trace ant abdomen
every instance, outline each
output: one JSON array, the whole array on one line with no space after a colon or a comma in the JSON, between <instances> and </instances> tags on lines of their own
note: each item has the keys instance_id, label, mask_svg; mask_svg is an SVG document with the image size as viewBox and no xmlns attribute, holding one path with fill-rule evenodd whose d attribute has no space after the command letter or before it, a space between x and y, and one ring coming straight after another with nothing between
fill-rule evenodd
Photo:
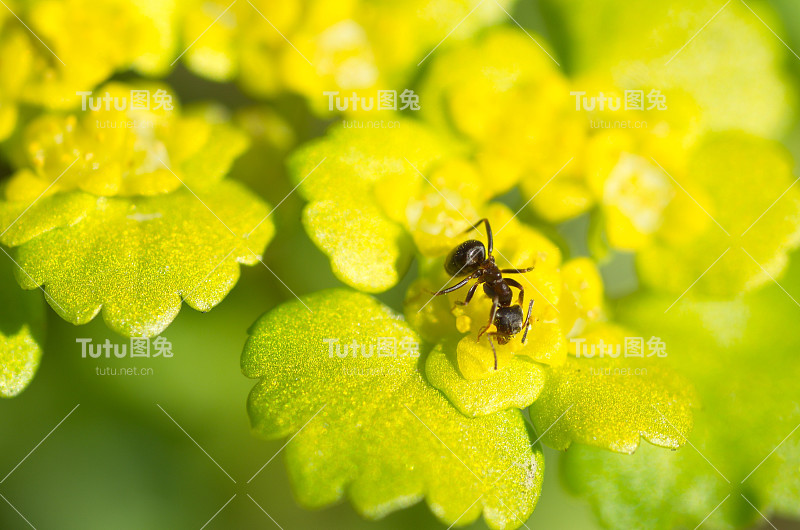
<instances>
[{"instance_id":1,"label":"ant abdomen","mask_svg":"<svg viewBox=\"0 0 800 530\"><path fill-rule=\"evenodd\" d=\"M494 323L499 334L512 336L522 331L524 320L523 310L520 305L515 305L508 307L499 307L495 316Z\"/></svg>"}]
</instances>

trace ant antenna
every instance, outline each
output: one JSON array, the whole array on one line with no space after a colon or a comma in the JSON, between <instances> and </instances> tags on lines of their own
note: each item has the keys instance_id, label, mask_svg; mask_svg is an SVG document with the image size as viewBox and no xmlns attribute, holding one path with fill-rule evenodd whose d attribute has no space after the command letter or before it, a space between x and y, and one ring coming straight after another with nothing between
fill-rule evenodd
<instances>
[{"instance_id":1,"label":"ant antenna","mask_svg":"<svg viewBox=\"0 0 800 530\"><path fill-rule=\"evenodd\" d=\"M490 333L487 337L493 352L494 356L494 370L496 371L498 367L498 360L496 351L495 347L491 338L491 334Z\"/></svg>"}]
</instances>

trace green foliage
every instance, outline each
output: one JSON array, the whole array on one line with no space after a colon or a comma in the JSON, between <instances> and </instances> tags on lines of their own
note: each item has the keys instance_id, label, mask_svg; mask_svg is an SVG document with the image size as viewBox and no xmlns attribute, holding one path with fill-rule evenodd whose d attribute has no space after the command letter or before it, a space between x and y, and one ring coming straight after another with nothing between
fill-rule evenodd
<instances>
[{"instance_id":1,"label":"green foliage","mask_svg":"<svg viewBox=\"0 0 800 530\"><path fill-rule=\"evenodd\" d=\"M231 181L223 181L196 194L186 190L151 197L129 198L96 198L80 192L70 192L41 199L26 213L27 203L2 203L4 227L21 215L2 238L3 243L16 246L16 258L21 268L16 277L24 288L31 289L44 286L48 302L61 317L75 324L87 323L102 310L104 319L111 328L127 336L153 336L159 334L176 317L183 300L197 310L207 311L220 302L235 284L239 274L239 264L254 264L275 231L269 220L259 224L268 215L269 207L241 185ZM68 209L53 209L53 204L68 204Z\"/></svg>"},{"instance_id":2,"label":"green foliage","mask_svg":"<svg viewBox=\"0 0 800 530\"><path fill-rule=\"evenodd\" d=\"M560 450L565 450L575 442L621 453L632 453L639 447L640 437L658 446L675 449L685 444L685 437L692 428L692 388L689 382L654 362L636 359L605 358L577 359L570 357L564 366L547 368L548 383L542 395L530 407L531 418L544 443Z\"/></svg>"},{"instance_id":3,"label":"green foliage","mask_svg":"<svg viewBox=\"0 0 800 530\"><path fill-rule=\"evenodd\" d=\"M312 240L330 257L333 271L343 282L366 292L382 292L395 285L408 269L412 258L413 242L400 223L405 219L404 206L422 180L416 169L425 172L431 164L449 150L444 142L420 125L408 120L402 120L397 129L347 129L335 126L325 138L311 142L294 153L289 163L290 174L309 203L303 213L303 223Z\"/></svg>"},{"instance_id":4,"label":"green foliage","mask_svg":"<svg viewBox=\"0 0 800 530\"><path fill-rule=\"evenodd\" d=\"M799 269L787 275L790 254L800 245L800 199L789 154L780 143L795 118L796 87L789 83L778 22L762 0L721 4L715 0L623 3L618 0L546 0L536 6L466 0L229 2L222 0L7 0L0 12L0 151L9 170L0 198L0 240L12 257L0 269L0 397L13 397L28 385L42 357L44 300L67 322L85 325L101 312L109 329L127 336L154 337L174 321L184 301L204 313L222 302L240 278L240 264L256 265L280 225L278 275L310 291L335 284L326 265L349 289L322 291L276 306L253 325L241 359L244 374L257 381L246 406L255 433L269 440L284 438L289 477L301 506L318 509L346 499L366 518L375 520L424 500L439 522L456 527L484 519L490 528L519 528L531 515L542 491L544 463L539 441L565 453L564 477L610 527L725 527L753 525L762 513L800 517L798 378L796 308L772 282L790 281L788 292L800 291ZM527 268L514 276L512 299L530 313L530 328L492 344L492 293L481 290L465 305L466 288L442 297L433 294L458 280L443 271L442 259L455 245L469 238L487 240L483 217L494 227L494 261L501 268ZM163 76L180 60L194 73L215 81L237 81L250 96L270 99L231 115L215 103L146 109L137 104L77 111L80 92L126 98L136 89L174 98L172 88L155 82L118 82L114 76ZM669 355L652 359L572 356L569 339L616 346L631 334L614 322L664 338ZM598 264L618 251L630 252L643 289L609 313ZM598 108L575 110L574 92L615 97L631 90L664 92L668 108ZM331 92L353 101L378 95L378 108L339 110L347 120L318 135L333 111L325 106ZM277 304L288 293L260 283L226 322L239 322L252 307ZM420 94L421 109L382 110L381 90L409 88ZM272 202L289 201L277 217L257 194L226 176L232 171ZM181 370L182 383L169 385L188 404L197 384ZM524 27L533 17L556 46ZM590 215L588 259L579 220ZM394 356L380 349L387 340L403 345ZM240 94L225 94L232 107L245 103ZM385 293L392 309L366 293Z\"/></svg>"},{"instance_id":5,"label":"green foliage","mask_svg":"<svg viewBox=\"0 0 800 530\"><path fill-rule=\"evenodd\" d=\"M39 293L27 293L20 290L13 277L14 263L6 256L0 254L0 292L3 302L0 306L0 397L8 398L16 396L29 384L38 368L42 353L41 346L44 328L43 302Z\"/></svg>"},{"instance_id":6,"label":"green foliage","mask_svg":"<svg viewBox=\"0 0 800 530\"><path fill-rule=\"evenodd\" d=\"M204 106L182 113L172 98L165 105L140 108L127 101L135 89L163 99L174 95L165 85L109 83L101 88L103 94L116 99L80 114L44 114L27 125L12 150L19 168L3 186L3 198L0 202L0 243L15 248L14 256L20 268L16 272L19 283L28 290L43 286L49 303L61 317L75 324L87 323L101 311L110 328L126 336L150 337L161 333L176 316L183 300L200 311L208 311L224 298L239 278L239 264L256 264L274 233L269 206L241 184L224 179L235 159L248 147L248 137L228 122L218 107ZM116 104L126 100L119 111Z\"/></svg>"},{"instance_id":7,"label":"green foliage","mask_svg":"<svg viewBox=\"0 0 800 530\"><path fill-rule=\"evenodd\" d=\"M522 409L534 402L539 396L545 386L546 371L543 366L523 356L514 356L508 366L494 376L485 379L471 380L465 378L459 371L456 356L456 346L451 343L445 342L436 346L427 357L425 365L425 373L432 386L441 390L456 407L464 414L472 417L485 415L513 408Z\"/></svg>"},{"instance_id":8,"label":"green foliage","mask_svg":"<svg viewBox=\"0 0 800 530\"><path fill-rule=\"evenodd\" d=\"M577 76L613 75L615 86L637 89L652 87L687 93L698 103L701 127L705 130L742 130L769 137L777 136L789 126L796 99L783 66L784 50L781 43L764 23L777 30L779 25L763 1L721 3L710 0L675 0L668 2L647 2L625 3L615 0L546 0L544 9L567 30L560 36L569 42L569 66Z\"/></svg>"},{"instance_id":9,"label":"green foliage","mask_svg":"<svg viewBox=\"0 0 800 530\"><path fill-rule=\"evenodd\" d=\"M731 495L703 525L715 528L739 527L757 523L761 517L747 502L769 517L776 513L794 517L799 515L797 470L800 465L800 443L794 430L800 421L798 381L800 373L796 359L798 336L787 331L794 327L798 308L777 285L741 300L728 302L683 300L664 316L663 309L673 301L663 296L639 295L620 304L623 320L660 333L670 350L668 359L675 369L694 382L701 406L695 417L696 428L688 435L690 444L674 452L663 452L644 446L630 458L589 448L575 447L567 455L567 479L572 488L588 497L603 522L610 526L623 527L647 520L652 528L696 527L727 495ZM667 499L673 509L663 510L663 504ZM797 288L796 280L787 289Z\"/></svg>"},{"instance_id":10,"label":"green foliage","mask_svg":"<svg viewBox=\"0 0 800 530\"><path fill-rule=\"evenodd\" d=\"M346 290L334 290L317 293L275 308L254 325L243 354L242 367L247 376L261 379L250 394L248 408L254 429L260 435L271 438L294 435L285 450L291 480L301 504L311 507L326 506L346 496L365 517L378 518L425 498L433 513L445 524L466 524L482 514L491 528L518 528L530 516L541 490L543 463L540 447L533 446L520 411L512 410L472 419L460 414L438 391L429 386L418 370L419 359L412 356L380 357L368 350L341 359L324 340L337 338L340 345L374 345L378 337L417 341L416 334L403 320L369 296Z\"/></svg>"}]
</instances>

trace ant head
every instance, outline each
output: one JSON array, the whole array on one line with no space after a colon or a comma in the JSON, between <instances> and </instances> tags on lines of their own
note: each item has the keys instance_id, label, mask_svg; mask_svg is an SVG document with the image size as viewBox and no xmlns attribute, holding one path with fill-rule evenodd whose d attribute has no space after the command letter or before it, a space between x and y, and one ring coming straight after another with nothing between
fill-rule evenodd
<instances>
[{"instance_id":1,"label":"ant head","mask_svg":"<svg viewBox=\"0 0 800 530\"><path fill-rule=\"evenodd\" d=\"M511 336L515 335L522 330L524 321L522 308L518 305L507 307L502 307L497 310L494 321L498 334L502 335Z\"/></svg>"},{"instance_id":2,"label":"ant head","mask_svg":"<svg viewBox=\"0 0 800 530\"><path fill-rule=\"evenodd\" d=\"M452 250L446 259L445 264L445 271L452 276L464 276L475 272L486 259L486 250L484 245L481 241L475 240L469 240L462 243Z\"/></svg>"}]
</instances>

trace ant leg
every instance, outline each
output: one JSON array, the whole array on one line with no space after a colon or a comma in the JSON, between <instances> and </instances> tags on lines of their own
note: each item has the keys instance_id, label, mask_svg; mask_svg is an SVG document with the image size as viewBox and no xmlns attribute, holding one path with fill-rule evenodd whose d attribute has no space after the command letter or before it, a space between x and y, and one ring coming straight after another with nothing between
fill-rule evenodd
<instances>
[{"instance_id":1,"label":"ant leg","mask_svg":"<svg viewBox=\"0 0 800 530\"><path fill-rule=\"evenodd\" d=\"M527 268L523 269L501 269L500 272L504 274L520 274L529 272L534 270L536 268L532 266L532 267Z\"/></svg>"},{"instance_id":2,"label":"ant leg","mask_svg":"<svg viewBox=\"0 0 800 530\"><path fill-rule=\"evenodd\" d=\"M526 339L529 328L529 324L532 310L534 304L534 300L532 299L531 299L528 310L527 315L527 317L524 325L525 331L522 338L522 343L524 344L526 343Z\"/></svg>"},{"instance_id":3,"label":"ant leg","mask_svg":"<svg viewBox=\"0 0 800 530\"><path fill-rule=\"evenodd\" d=\"M489 320L486 326L482 327L477 337L476 342L479 342L481 336L490 328L494 321L497 310L499 306L499 299L494 296L493 301L492 309Z\"/></svg>"},{"instance_id":4,"label":"ant leg","mask_svg":"<svg viewBox=\"0 0 800 530\"><path fill-rule=\"evenodd\" d=\"M509 285L518 289L519 291L518 301L518 305L522 306L524 299L524 289L522 285L518 282L512 279L504 278L505 283Z\"/></svg>"},{"instance_id":5,"label":"ant leg","mask_svg":"<svg viewBox=\"0 0 800 530\"><path fill-rule=\"evenodd\" d=\"M462 280L456 284L448 288L435 292L430 293L434 295L441 295L450 293L459 289L465 285L470 281L477 277L473 272L473 274Z\"/></svg>"},{"instance_id":6,"label":"ant leg","mask_svg":"<svg viewBox=\"0 0 800 530\"><path fill-rule=\"evenodd\" d=\"M464 301L456 301L455 303L456 305L465 306L470 302L474 295L478 286L479 286L479 282L476 282L469 290Z\"/></svg>"},{"instance_id":7,"label":"ant leg","mask_svg":"<svg viewBox=\"0 0 800 530\"><path fill-rule=\"evenodd\" d=\"M477 229L480 224L484 222L487 234L487 252L488 256L491 256L493 251L493 236L491 228L489 222L487 218L483 218L466 230L465 229L464 233Z\"/></svg>"},{"instance_id":8,"label":"ant leg","mask_svg":"<svg viewBox=\"0 0 800 530\"><path fill-rule=\"evenodd\" d=\"M495 347L491 338L496 333L489 333L487 336L489 342L493 352L494 356L494 370L496 371L498 367L498 360L496 351Z\"/></svg>"}]
</instances>

